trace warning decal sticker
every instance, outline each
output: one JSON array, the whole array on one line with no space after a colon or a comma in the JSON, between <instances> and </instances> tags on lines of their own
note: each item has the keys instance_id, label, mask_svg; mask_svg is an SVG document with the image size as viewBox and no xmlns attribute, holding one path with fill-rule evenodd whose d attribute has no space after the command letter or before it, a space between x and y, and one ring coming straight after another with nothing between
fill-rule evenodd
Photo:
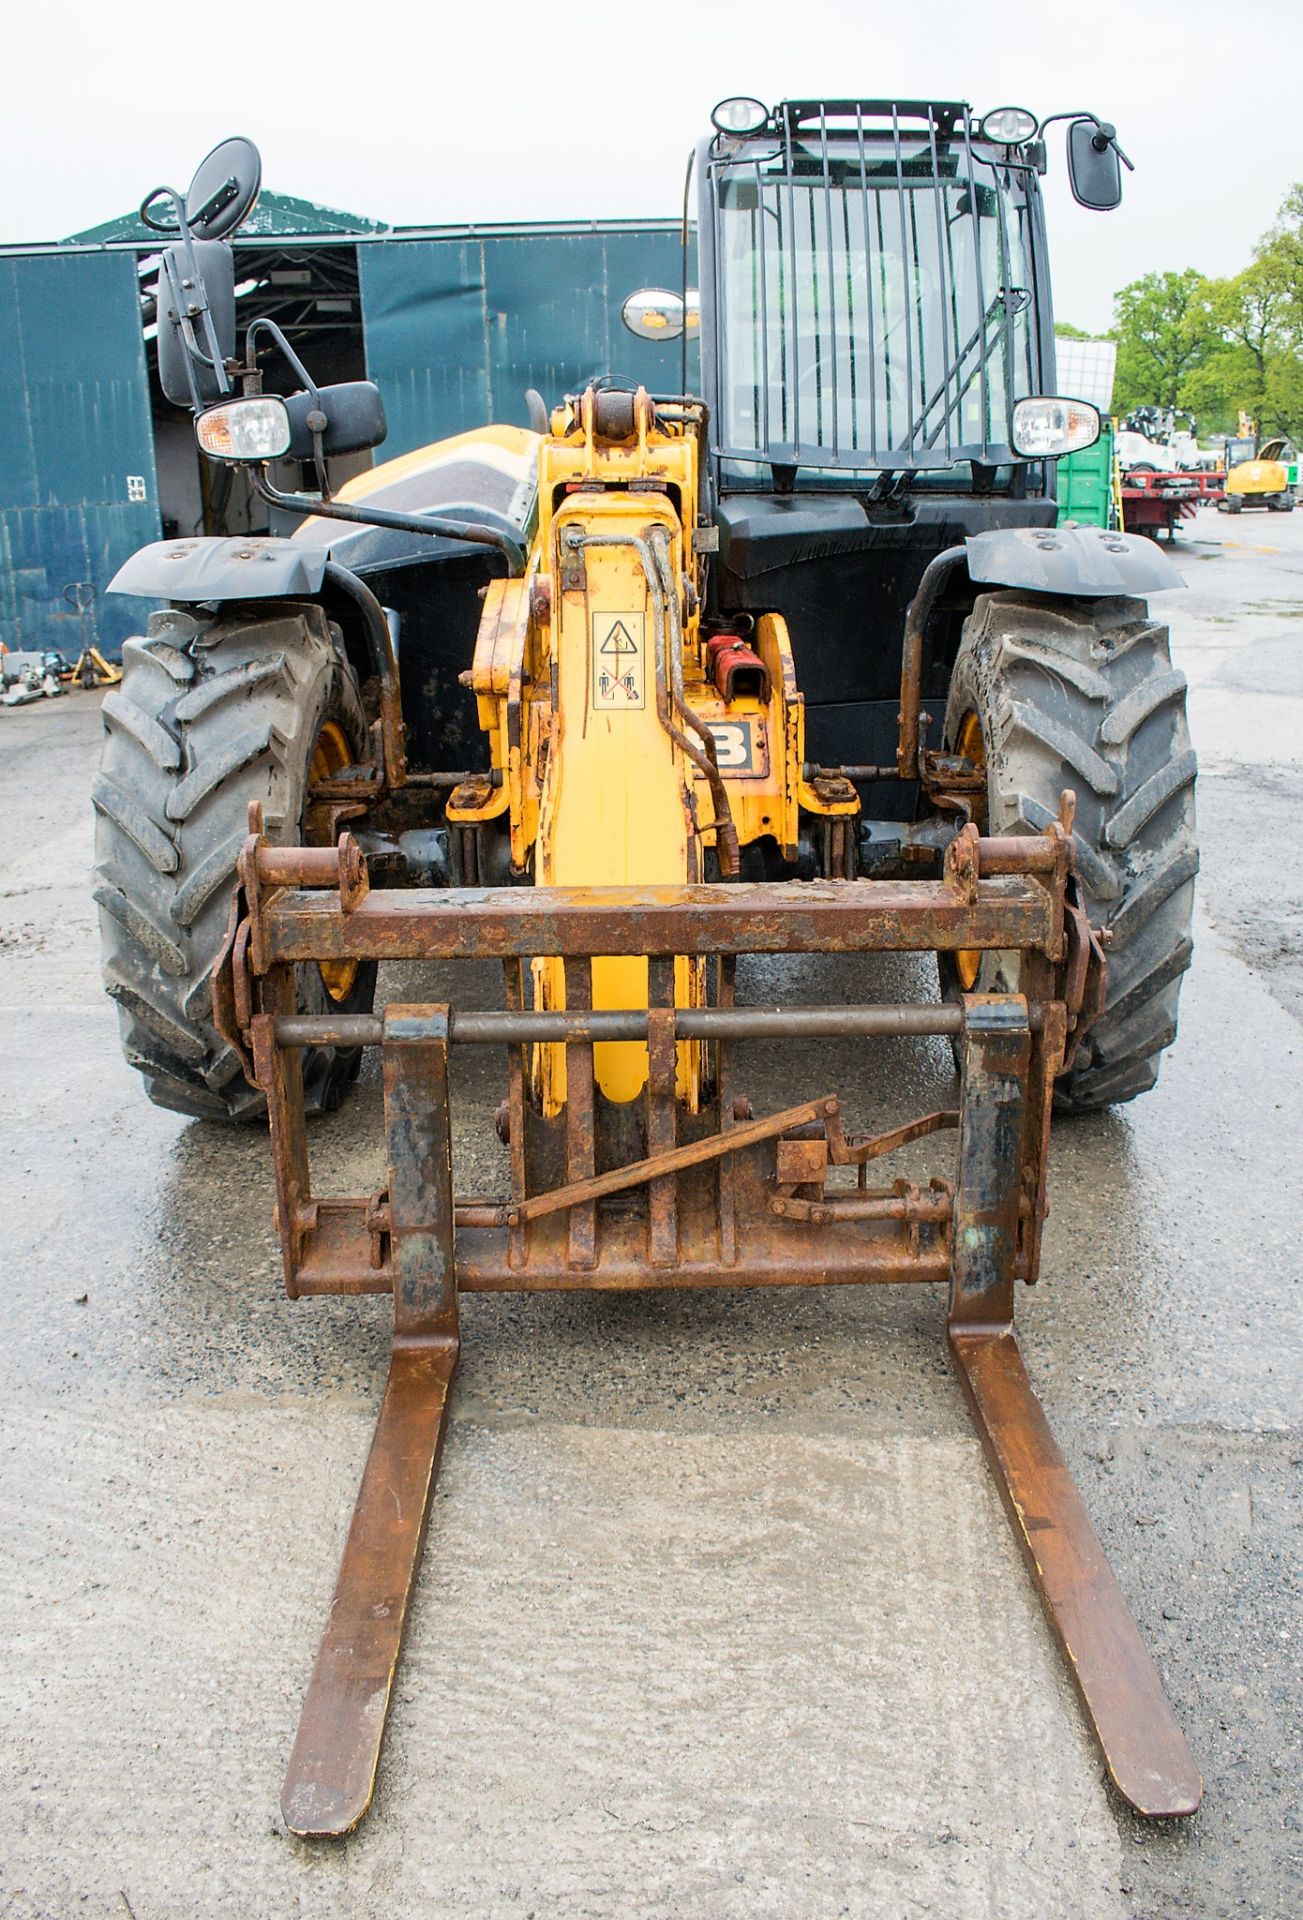
<instances>
[{"instance_id":1,"label":"warning decal sticker","mask_svg":"<svg viewBox=\"0 0 1303 1920\"><path fill-rule=\"evenodd\" d=\"M591 615L590 708L597 711L640 709L645 705L646 659L644 611L621 613L606 611Z\"/></svg>"}]
</instances>

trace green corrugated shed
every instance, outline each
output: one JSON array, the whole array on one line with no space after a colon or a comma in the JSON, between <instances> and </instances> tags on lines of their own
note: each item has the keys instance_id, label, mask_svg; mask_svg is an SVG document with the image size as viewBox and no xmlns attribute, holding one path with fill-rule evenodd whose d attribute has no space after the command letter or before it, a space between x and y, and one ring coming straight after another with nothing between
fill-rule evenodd
<instances>
[{"instance_id":1,"label":"green corrugated shed","mask_svg":"<svg viewBox=\"0 0 1303 1920\"><path fill-rule=\"evenodd\" d=\"M57 648L75 658L85 636L113 653L139 622L142 610L133 603L105 595L103 589L122 562L141 545L159 536L160 526L150 408L135 256L126 252L2 258L0 270L0 638L13 650ZM84 624L70 600L85 597L87 584L96 591Z\"/></svg>"},{"instance_id":2,"label":"green corrugated shed","mask_svg":"<svg viewBox=\"0 0 1303 1920\"><path fill-rule=\"evenodd\" d=\"M605 372L674 392L680 388L679 348L634 339L619 323L622 300L640 285L679 285L682 249L678 222L570 223L531 227L394 230L283 195L267 193L234 242L245 261L261 246L277 255L345 248L355 254L366 371L381 387L391 428L379 460L488 421L526 423L525 389L536 386L550 404ZM145 611L104 591L123 559L162 532L148 364L142 342L140 260L160 246L132 214L56 245L0 249L0 639L15 650L55 647L74 655L86 637L113 655ZM83 621L66 594L89 583L95 592Z\"/></svg>"},{"instance_id":3,"label":"green corrugated shed","mask_svg":"<svg viewBox=\"0 0 1303 1920\"><path fill-rule=\"evenodd\" d=\"M680 346L638 340L623 327L619 312L625 296L643 286L677 286L682 272L680 232L667 226L657 231L623 232L598 228L498 234L488 231L431 240L384 239L358 248L367 369L384 396L390 431L381 457L391 457L441 437L492 421L527 425L526 389L536 387L550 404L607 372L639 382L656 392L680 390Z\"/></svg>"}]
</instances>

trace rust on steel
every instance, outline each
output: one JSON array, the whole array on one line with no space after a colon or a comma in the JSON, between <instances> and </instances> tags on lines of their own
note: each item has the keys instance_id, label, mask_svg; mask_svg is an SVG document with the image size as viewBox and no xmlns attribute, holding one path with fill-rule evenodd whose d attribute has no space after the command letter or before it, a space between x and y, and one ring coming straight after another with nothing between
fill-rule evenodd
<instances>
[{"instance_id":1,"label":"rust on steel","mask_svg":"<svg viewBox=\"0 0 1303 1920\"><path fill-rule=\"evenodd\" d=\"M384 1101L387 1145L390 1258L393 1271L394 1339L384 1400L344 1551L330 1613L307 1692L282 1794L282 1810L289 1829L306 1837L335 1837L354 1830L370 1806L397 1663L423 1546L458 1350L446 1009L393 1006L385 1015Z\"/></svg>"},{"instance_id":2,"label":"rust on steel","mask_svg":"<svg viewBox=\"0 0 1303 1920\"><path fill-rule=\"evenodd\" d=\"M957 1005L880 1004L859 1006L680 1008L674 1011L678 1039L804 1039L809 1038L958 1036L962 1029L962 1011ZM450 1037L451 1044L501 1045L514 1042L639 1041L648 1037L648 1010L540 1010L451 1010ZM380 1044L383 1020L376 1015L291 1015L276 1019L275 1040L282 1047L336 1045L348 1047Z\"/></svg>"},{"instance_id":3,"label":"rust on steel","mask_svg":"<svg viewBox=\"0 0 1303 1920\"><path fill-rule=\"evenodd\" d=\"M925 568L907 612L902 647L902 670L898 730L896 773L902 781L918 778L921 740L921 692L923 672L924 642L928 622L951 572L966 561L966 547L957 544L935 555Z\"/></svg>"},{"instance_id":4,"label":"rust on steel","mask_svg":"<svg viewBox=\"0 0 1303 1920\"><path fill-rule=\"evenodd\" d=\"M215 1011L267 1098L286 1289L293 1295L390 1293L395 1309L389 1380L287 1776L283 1805L288 1826L305 1836L347 1833L368 1807L432 1494L458 1348L457 1301L461 1292L947 1283L949 1347L985 1448L1113 1780L1144 1814L1187 1814L1199 1803L1199 1777L1027 1379L1013 1332L1014 1286L1038 1278L1054 1081L1103 1001L1104 955L1074 895L1070 800L1043 835L983 839L971 823L953 835L940 880L592 889L371 890L349 834L324 849L269 848L256 808L240 863L240 892L214 989ZM962 1054L958 1102L857 1139L832 1094L756 1118L738 1085L737 1045L826 1035L860 1042L928 1033L954 1037ZM951 947L1018 951L1020 994L971 994L948 1006L737 1006L733 979L737 954L919 951ZM300 1050L326 1044L380 1048L387 1148L386 1186L352 1198L312 1192ZM501 1008L391 1007L381 1016L298 1012L297 963L347 958L499 958L506 1002ZM509 1068L499 1126L510 1157L505 1193L453 1197L448 1056L452 1044L501 1046ZM594 1044L618 1038L648 1046L643 1098L618 1116L595 1088ZM593 1009L594 956L650 955L647 1007ZM675 1007L675 956L702 956L713 980L714 1006ZM565 1046L565 1103L551 1118L535 1095L537 1048ZM559 956L566 980L564 1009L535 1007L531 960ZM880 1190L868 1187L869 1168L908 1152L910 1172ZM688 1046L700 1049L700 1098L683 1094L678 1066ZM920 1175L913 1161L934 1156L948 1133L947 1158Z\"/></svg>"},{"instance_id":5,"label":"rust on steel","mask_svg":"<svg viewBox=\"0 0 1303 1920\"><path fill-rule=\"evenodd\" d=\"M974 1333L952 1326L949 1345L989 1463L1046 1612L1117 1789L1137 1811L1153 1818L1194 1814L1203 1795L1200 1774L1163 1691L1162 1684L1030 1382L1012 1328L993 1333Z\"/></svg>"},{"instance_id":6,"label":"rust on steel","mask_svg":"<svg viewBox=\"0 0 1303 1920\"><path fill-rule=\"evenodd\" d=\"M372 890L351 913L342 915L329 893L298 888L274 892L263 901L259 917L263 964L342 958L419 960L550 955L736 954L1035 948L1053 952L1061 939L1053 898L1034 878L1000 874L979 882L974 900L944 881L789 882L710 886L533 889L527 912L516 889Z\"/></svg>"},{"instance_id":7,"label":"rust on steel","mask_svg":"<svg viewBox=\"0 0 1303 1920\"><path fill-rule=\"evenodd\" d=\"M512 1209L515 1221L533 1220L589 1200L596 1200L711 1161L723 1153L732 1153L797 1127L814 1123L836 1112L836 1100L827 1099L806 1104L735 1127L730 1132L666 1150L645 1159L523 1201Z\"/></svg>"},{"instance_id":8,"label":"rust on steel","mask_svg":"<svg viewBox=\"0 0 1303 1920\"><path fill-rule=\"evenodd\" d=\"M416 1346L394 1348L378 1421L345 1547L327 1626L312 1673L282 1794L282 1811L289 1830L304 1837L339 1837L355 1829L371 1805L381 1742L444 1435L449 1391L456 1361L456 1346Z\"/></svg>"}]
</instances>

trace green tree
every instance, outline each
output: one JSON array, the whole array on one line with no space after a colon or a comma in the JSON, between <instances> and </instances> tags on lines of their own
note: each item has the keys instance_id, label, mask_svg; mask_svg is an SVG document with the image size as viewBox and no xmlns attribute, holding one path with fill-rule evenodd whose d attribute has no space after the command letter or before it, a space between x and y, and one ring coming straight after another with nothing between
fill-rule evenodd
<instances>
[{"instance_id":1,"label":"green tree","mask_svg":"<svg viewBox=\"0 0 1303 1920\"><path fill-rule=\"evenodd\" d=\"M1148 274L1121 289L1115 297L1114 339L1119 343L1114 408L1124 414L1143 404L1169 407L1195 414L1202 432L1235 430L1241 410L1255 418L1261 438L1283 435L1303 445L1303 181L1287 191L1274 224L1255 246L1251 261L1239 274L1211 280L1194 269ZM1078 330L1064 323L1055 330L1065 337L1081 337Z\"/></svg>"},{"instance_id":2,"label":"green tree","mask_svg":"<svg viewBox=\"0 0 1303 1920\"><path fill-rule=\"evenodd\" d=\"M1303 183L1296 183L1286 195L1276 221L1259 245L1248 273L1256 278L1262 301L1270 301L1271 327L1264 356L1261 425L1264 433L1283 433L1297 443L1303 440Z\"/></svg>"},{"instance_id":3,"label":"green tree","mask_svg":"<svg viewBox=\"0 0 1303 1920\"><path fill-rule=\"evenodd\" d=\"M1262 422L1267 391L1268 368L1278 349L1286 302L1275 275L1265 271L1256 262L1236 276L1204 283L1203 304L1211 335L1211 350L1182 382L1183 404L1211 427L1214 419L1218 429L1234 429L1240 409Z\"/></svg>"},{"instance_id":4,"label":"green tree","mask_svg":"<svg viewBox=\"0 0 1303 1920\"><path fill-rule=\"evenodd\" d=\"M1175 408L1183 405L1182 387L1223 343L1209 309L1206 278L1192 269L1148 274L1122 288L1115 298L1115 337L1119 343L1114 408L1123 413L1144 404Z\"/></svg>"},{"instance_id":5,"label":"green tree","mask_svg":"<svg viewBox=\"0 0 1303 1920\"><path fill-rule=\"evenodd\" d=\"M1276 221L1255 250L1255 265L1261 266L1273 279L1284 297L1289 316L1289 324L1296 334L1303 334L1303 181L1291 187L1285 197Z\"/></svg>"},{"instance_id":6,"label":"green tree","mask_svg":"<svg viewBox=\"0 0 1303 1920\"><path fill-rule=\"evenodd\" d=\"M1054 327L1054 332L1057 337L1080 341L1089 340L1095 337L1087 331L1065 321L1057 321Z\"/></svg>"},{"instance_id":7,"label":"green tree","mask_svg":"<svg viewBox=\"0 0 1303 1920\"><path fill-rule=\"evenodd\" d=\"M1250 266L1228 279L1206 282L1203 302L1216 338L1215 349L1185 378L1185 404L1208 425L1234 429L1241 409L1256 420L1261 438L1284 434L1296 440L1303 436L1303 187L1292 187L1271 230L1257 245Z\"/></svg>"}]
</instances>

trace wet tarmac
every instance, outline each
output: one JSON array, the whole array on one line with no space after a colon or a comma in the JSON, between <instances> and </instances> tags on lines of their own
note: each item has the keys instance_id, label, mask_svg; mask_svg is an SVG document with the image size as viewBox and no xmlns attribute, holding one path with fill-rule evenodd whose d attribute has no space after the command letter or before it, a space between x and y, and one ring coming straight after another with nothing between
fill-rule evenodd
<instances>
[{"instance_id":1,"label":"wet tarmac","mask_svg":"<svg viewBox=\"0 0 1303 1920\"><path fill-rule=\"evenodd\" d=\"M0 1043L5 1269L0 1315L0 1907L5 1920L212 1916L812 1916L1292 1920L1303 1908L1299 1821L1299 1169L1303 1162L1303 515L1225 518L1204 510L1172 551L1190 586L1161 600L1192 692L1203 859L1196 958L1160 1087L1129 1108L1055 1128L1044 1284L1018 1301L1029 1368L1207 1780L1195 1822L1146 1828L1108 1793L943 1356L941 1296L910 1290L467 1301L452 1430L374 1812L351 1843L311 1848L284 1837L276 1799L384 1375L386 1312L379 1300L287 1303L281 1295L264 1138L187 1123L149 1107L118 1051L114 1012L102 998L88 878L98 702L85 694L0 715ZM827 1043L752 1052L742 1076L760 1111L804 1090L844 1092L855 1123L944 1103L953 1082L940 1042L889 1042L852 1061ZM751 993L922 998L932 987L922 962L752 969ZM353 1103L313 1135L322 1186L362 1191L378 1158L378 1085L369 1070ZM458 1165L467 1189L495 1180L496 1062L458 1055ZM439 979L395 969L387 996L438 998Z\"/></svg>"}]
</instances>

